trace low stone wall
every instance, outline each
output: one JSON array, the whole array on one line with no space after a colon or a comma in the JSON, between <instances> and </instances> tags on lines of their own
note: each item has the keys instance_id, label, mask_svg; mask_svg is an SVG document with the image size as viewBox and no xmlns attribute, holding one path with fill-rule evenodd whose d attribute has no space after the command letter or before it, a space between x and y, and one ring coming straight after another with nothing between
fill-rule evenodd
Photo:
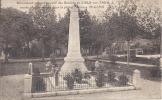
<instances>
[{"instance_id":1,"label":"low stone wall","mask_svg":"<svg viewBox=\"0 0 162 100\"><path fill-rule=\"evenodd\" d=\"M79 90L75 90L63 91L50 92L40 93L24 93L25 99L26 97L31 98L37 98L44 97L59 96L71 95L86 94L95 93L106 92L110 92L125 91L133 90L137 89L133 86L129 86L127 87L116 87L106 88L92 89Z\"/></svg>"}]
</instances>

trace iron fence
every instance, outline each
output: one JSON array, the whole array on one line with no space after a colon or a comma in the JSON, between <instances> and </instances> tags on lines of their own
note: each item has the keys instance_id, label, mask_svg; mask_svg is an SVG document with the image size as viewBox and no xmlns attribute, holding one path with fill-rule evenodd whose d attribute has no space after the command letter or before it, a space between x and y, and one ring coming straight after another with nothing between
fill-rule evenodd
<instances>
[{"instance_id":1,"label":"iron fence","mask_svg":"<svg viewBox=\"0 0 162 100\"><path fill-rule=\"evenodd\" d=\"M109 71L105 72L99 71L101 72L92 72L83 74L79 73L70 73L72 74L65 73L61 74L57 73L53 74L55 73L49 74L51 73L41 74L33 75L32 78L32 92L45 92L62 91L70 90L87 89L102 88L106 88L120 86L128 86L133 85L132 82L132 75L129 75L123 72L117 72Z\"/></svg>"}]
</instances>

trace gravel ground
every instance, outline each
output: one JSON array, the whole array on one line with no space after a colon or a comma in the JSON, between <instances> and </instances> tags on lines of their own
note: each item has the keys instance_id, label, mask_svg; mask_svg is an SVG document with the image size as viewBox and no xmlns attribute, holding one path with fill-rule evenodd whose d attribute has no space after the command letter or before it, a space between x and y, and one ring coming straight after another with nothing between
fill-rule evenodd
<instances>
[{"instance_id":1,"label":"gravel ground","mask_svg":"<svg viewBox=\"0 0 162 100\"><path fill-rule=\"evenodd\" d=\"M97 93L91 94L77 95L61 96L55 97L39 98L35 98L31 100L162 100L162 94L161 87L162 89L161 85L162 85L160 82L156 82L147 80L143 80L142 82L142 86L143 84L142 90L138 90L126 91L113 92Z\"/></svg>"},{"instance_id":2,"label":"gravel ground","mask_svg":"<svg viewBox=\"0 0 162 100\"><path fill-rule=\"evenodd\" d=\"M12 76L8 76L0 77L0 100L23 100L22 95L24 87L24 75L10 75Z\"/></svg>"},{"instance_id":3,"label":"gravel ground","mask_svg":"<svg viewBox=\"0 0 162 100\"><path fill-rule=\"evenodd\" d=\"M142 89L142 90L122 91L118 92L108 92L102 93L86 94L78 95L60 96L54 97L38 98L34 98L31 100L162 100L162 91L161 93L162 86L161 88L162 84L161 85L160 81L156 81L144 80L144 79L141 81L143 86ZM8 76L0 77L0 100L24 100L22 96L24 86L23 85L23 81L24 75L10 75L12 76Z\"/></svg>"}]
</instances>

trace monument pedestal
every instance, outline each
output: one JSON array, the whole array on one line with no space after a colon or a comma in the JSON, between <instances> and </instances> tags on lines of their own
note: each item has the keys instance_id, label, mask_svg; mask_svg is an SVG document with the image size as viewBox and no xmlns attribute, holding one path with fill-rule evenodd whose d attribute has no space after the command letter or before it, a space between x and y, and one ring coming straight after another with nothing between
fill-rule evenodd
<instances>
[{"instance_id":1,"label":"monument pedestal","mask_svg":"<svg viewBox=\"0 0 162 100\"><path fill-rule=\"evenodd\" d=\"M84 58L80 57L80 58L75 57L77 58L69 57L67 57L63 60L65 60L65 62L62 67L60 73L64 74L73 72L76 68L77 69L81 71L83 73L87 72L87 69L84 63Z\"/></svg>"}]
</instances>

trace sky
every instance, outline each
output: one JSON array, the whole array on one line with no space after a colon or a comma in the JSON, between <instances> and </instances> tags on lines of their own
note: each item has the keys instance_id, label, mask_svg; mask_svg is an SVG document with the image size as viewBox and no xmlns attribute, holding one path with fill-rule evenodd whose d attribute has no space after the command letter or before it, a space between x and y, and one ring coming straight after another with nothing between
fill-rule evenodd
<instances>
[{"instance_id":1,"label":"sky","mask_svg":"<svg viewBox=\"0 0 162 100\"><path fill-rule=\"evenodd\" d=\"M11 7L27 12L28 12L28 8L35 5L33 4L38 1L41 2L51 2L53 6L54 5L56 7L67 7L72 5L71 2L73 1L77 2L80 1L80 3L84 3L84 4L78 4L84 8L87 7L89 8L87 8L89 12L93 15L99 16L103 16L102 15L106 8L106 4L105 1L109 1L111 2L114 1L120 1L118 0L1 0L2 2L2 8ZM155 3L152 5L154 5L158 6L161 10L162 12L162 0L138 0L141 1L143 3L149 3L147 4L151 3L149 4ZM56 13L62 16L65 14L66 10L62 8L57 8L56 11ZM95 4L95 2L99 2L98 3L102 1L103 1L105 2L103 2L99 4ZM63 2L65 3L63 4L58 4L58 2L64 3ZM86 3L90 3L91 2L91 3L92 4L85 4ZM86 1L91 1L90 2L86 2L84 1ZM91 5L91 9L90 7ZM99 5L101 6L98 6Z\"/></svg>"}]
</instances>

